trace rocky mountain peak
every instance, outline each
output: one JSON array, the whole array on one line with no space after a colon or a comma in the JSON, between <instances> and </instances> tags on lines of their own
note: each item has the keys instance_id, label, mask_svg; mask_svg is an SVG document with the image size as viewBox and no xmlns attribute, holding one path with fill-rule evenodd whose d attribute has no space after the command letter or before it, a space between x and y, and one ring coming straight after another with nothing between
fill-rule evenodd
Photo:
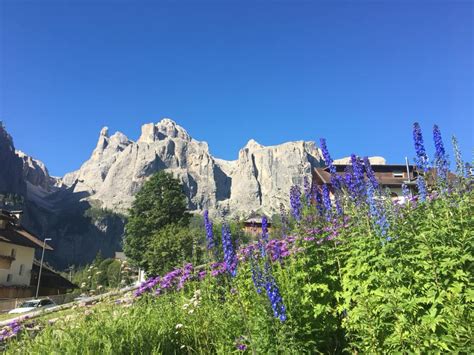
<instances>
[{"instance_id":1,"label":"rocky mountain peak","mask_svg":"<svg viewBox=\"0 0 474 355\"><path fill-rule=\"evenodd\" d=\"M146 143L150 144L156 141L164 140L168 138L178 138L187 141L191 141L191 137L184 128L178 125L172 120L168 118L164 118L159 122L155 124L153 123L149 123L142 126L141 131L141 135L137 142L142 143Z\"/></svg>"},{"instance_id":2,"label":"rocky mountain peak","mask_svg":"<svg viewBox=\"0 0 474 355\"><path fill-rule=\"evenodd\" d=\"M116 132L111 136L109 136L109 131L108 127L103 127L100 132L98 141L95 149L92 156L98 156L102 155L105 150L110 150L115 152L123 150L126 146L130 144L131 142L124 134L120 132Z\"/></svg>"},{"instance_id":3,"label":"rocky mountain peak","mask_svg":"<svg viewBox=\"0 0 474 355\"><path fill-rule=\"evenodd\" d=\"M168 118L165 118L156 124L157 130L160 133L169 138L179 138L190 142L191 138L187 131L182 127L178 125L172 120Z\"/></svg>"},{"instance_id":4,"label":"rocky mountain peak","mask_svg":"<svg viewBox=\"0 0 474 355\"><path fill-rule=\"evenodd\" d=\"M100 137L104 136L105 137L109 137L109 128L106 126L102 128L100 132Z\"/></svg>"},{"instance_id":5,"label":"rocky mountain peak","mask_svg":"<svg viewBox=\"0 0 474 355\"><path fill-rule=\"evenodd\" d=\"M260 144L255 140L254 139L250 139L244 147L243 149L254 150L264 148L264 146Z\"/></svg>"}]
</instances>

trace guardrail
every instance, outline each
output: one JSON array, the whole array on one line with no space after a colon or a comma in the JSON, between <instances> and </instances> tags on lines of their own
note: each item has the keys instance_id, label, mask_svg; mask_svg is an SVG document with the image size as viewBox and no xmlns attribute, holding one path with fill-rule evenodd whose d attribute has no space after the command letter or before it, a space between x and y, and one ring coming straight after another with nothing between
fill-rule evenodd
<instances>
[{"instance_id":1,"label":"guardrail","mask_svg":"<svg viewBox=\"0 0 474 355\"><path fill-rule=\"evenodd\" d=\"M140 285L134 285L118 290L110 291L106 293L81 299L80 301L75 301L66 303L53 307L27 313L20 316L8 319L0 322L0 328L9 324L15 321L19 322L26 319L30 319L35 318L48 313L52 313L61 310L67 309L79 304L83 304L87 305L100 300L107 297L122 294L137 289Z\"/></svg>"}]
</instances>

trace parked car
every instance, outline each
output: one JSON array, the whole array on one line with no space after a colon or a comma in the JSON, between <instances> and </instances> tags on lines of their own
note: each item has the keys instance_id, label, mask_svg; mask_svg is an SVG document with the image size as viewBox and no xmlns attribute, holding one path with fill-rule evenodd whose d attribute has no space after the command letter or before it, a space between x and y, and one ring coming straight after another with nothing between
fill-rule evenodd
<instances>
[{"instance_id":1,"label":"parked car","mask_svg":"<svg viewBox=\"0 0 474 355\"><path fill-rule=\"evenodd\" d=\"M11 314L17 314L24 313L36 310L44 309L49 308L56 306L56 303L49 299L34 299L32 300L26 301L24 302L18 307L9 311L8 313Z\"/></svg>"}]
</instances>

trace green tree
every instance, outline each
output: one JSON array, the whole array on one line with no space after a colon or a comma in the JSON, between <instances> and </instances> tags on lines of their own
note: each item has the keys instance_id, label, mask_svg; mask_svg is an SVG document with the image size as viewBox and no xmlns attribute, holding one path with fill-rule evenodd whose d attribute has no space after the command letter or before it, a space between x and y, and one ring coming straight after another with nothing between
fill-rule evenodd
<instances>
[{"instance_id":1,"label":"green tree","mask_svg":"<svg viewBox=\"0 0 474 355\"><path fill-rule=\"evenodd\" d=\"M170 174L163 171L160 171L151 177L137 194L130 210L128 221L125 228L124 251L133 264L147 270L147 264L145 256L151 236L155 234L162 228L167 225L172 223L184 227L188 225L190 215L186 212L187 204L186 197L183 192L183 188L179 181Z\"/></svg>"},{"instance_id":2,"label":"green tree","mask_svg":"<svg viewBox=\"0 0 474 355\"><path fill-rule=\"evenodd\" d=\"M199 258L202 254L202 249L197 246L196 236L191 229L174 224L169 224L162 228L152 236L148 246L148 249L145 255L146 261L146 268L147 272L153 275L162 274L169 271L175 267L180 267L187 262L196 262L192 259Z\"/></svg>"}]
</instances>

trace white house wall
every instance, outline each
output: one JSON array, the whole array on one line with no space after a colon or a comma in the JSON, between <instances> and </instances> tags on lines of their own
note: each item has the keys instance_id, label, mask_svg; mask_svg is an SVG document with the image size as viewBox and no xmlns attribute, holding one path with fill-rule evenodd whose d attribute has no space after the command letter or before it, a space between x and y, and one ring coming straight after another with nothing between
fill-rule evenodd
<instances>
[{"instance_id":1,"label":"white house wall","mask_svg":"<svg viewBox=\"0 0 474 355\"><path fill-rule=\"evenodd\" d=\"M34 248L22 246L4 242L0 242L0 254L10 256L13 248L16 252L15 260L11 264L10 269L0 269L0 285L5 286L30 286L31 273L34 255ZM7 281L9 273L11 276L11 282ZM23 270L20 276L20 271L21 265L23 265Z\"/></svg>"}]
</instances>

